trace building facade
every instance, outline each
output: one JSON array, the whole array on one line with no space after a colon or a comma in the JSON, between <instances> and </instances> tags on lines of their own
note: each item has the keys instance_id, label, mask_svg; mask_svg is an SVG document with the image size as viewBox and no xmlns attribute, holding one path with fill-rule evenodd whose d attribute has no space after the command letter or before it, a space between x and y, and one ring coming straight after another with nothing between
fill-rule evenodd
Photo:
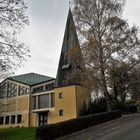
<instances>
[{"instance_id":1,"label":"building facade","mask_svg":"<svg viewBox=\"0 0 140 140\"><path fill-rule=\"evenodd\" d=\"M10 77L5 80L1 83L0 98L0 128L13 127L35 127L64 121L72 119L78 117L83 106L87 101L90 95L88 89L82 85L81 81L82 77L81 70L84 66L81 58L82 58L80 47L71 11L69 9L69 12L66 25L64 38L61 52L59 64L56 79L47 76L41 75L34 73L29 73L17 76Z\"/></svg>"}]
</instances>

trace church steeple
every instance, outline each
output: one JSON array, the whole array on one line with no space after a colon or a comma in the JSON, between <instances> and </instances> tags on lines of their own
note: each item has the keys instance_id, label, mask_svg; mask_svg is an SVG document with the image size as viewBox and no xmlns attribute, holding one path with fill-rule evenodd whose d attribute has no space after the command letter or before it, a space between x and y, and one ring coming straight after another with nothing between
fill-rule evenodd
<instances>
[{"instance_id":1,"label":"church steeple","mask_svg":"<svg viewBox=\"0 0 140 140\"><path fill-rule=\"evenodd\" d=\"M80 47L78 39L74 22L71 10L69 9L65 31L62 47L59 63L57 74L56 81L56 87L58 87L72 84L76 84L77 82L78 81L70 80L69 77L72 77L68 74L73 71L74 71L74 67L76 70L79 66L80 61L81 53Z\"/></svg>"}]
</instances>

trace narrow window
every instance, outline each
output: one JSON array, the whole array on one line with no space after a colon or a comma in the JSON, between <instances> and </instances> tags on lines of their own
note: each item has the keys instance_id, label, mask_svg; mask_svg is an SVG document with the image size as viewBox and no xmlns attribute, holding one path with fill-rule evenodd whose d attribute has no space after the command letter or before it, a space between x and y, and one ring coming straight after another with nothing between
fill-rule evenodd
<instances>
[{"instance_id":1,"label":"narrow window","mask_svg":"<svg viewBox=\"0 0 140 140\"><path fill-rule=\"evenodd\" d=\"M33 109L37 109L36 99L37 99L35 95L33 98Z\"/></svg>"},{"instance_id":2,"label":"narrow window","mask_svg":"<svg viewBox=\"0 0 140 140\"><path fill-rule=\"evenodd\" d=\"M11 124L15 124L15 115L12 115L11 118Z\"/></svg>"},{"instance_id":3,"label":"narrow window","mask_svg":"<svg viewBox=\"0 0 140 140\"><path fill-rule=\"evenodd\" d=\"M0 124L1 126L4 122L4 117L2 116L0 116Z\"/></svg>"},{"instance_id":4,"label":"narrow window","mask_svg":"<svg viewBox=\"0 0 140 140\"><path fill-rule=\"evenodd\" d=\"M9 124L9 116L6 116L5 120L5 124Z\"/></svg>"},{"instance_id":5,"label":"narrow window","mask_svg":"<svg viewBox=\"0 0 140 140\"><path fill-rule=\"evenodd\" d=\"M63 97L63 93L59 93L59 99L62 99Z\"/></svg>"},{"instance_id":6,"label":"narrow window","mask_svg":"<svg viewBox=\"0 0 140 140\"><path fill-rule=\"evenodd\" d=\"M53 93L51 93L51 107L54 107L55 105L55 94Z\"/></svg>"},{"instance_id":7,"label":"narrow window","mask_svg":"<svg viewBox=\"0 0 140 140\"><path fill-rule=\"evenodd\" d=\"M22 119L22 115L17 115L17 123L21 123Z\"/></svg>"},{"instance_id":8,"label":"narrow window","mask_svg":"<svg viewBox=\"0 0 140 140\"><path fill-rule=\"evenodd\" d=\"M18 94L19 96L21 92L20 88L21 89L19 85L18 88Z\"/></svg>"},{"instance_id":9,"label":"narrow window","mask_svg":"<svg viewBox=\"0 0 140 140\"><path fill-rule=\"evenodd\" d=\"M63 116L64 115L64 111L63 110L59 110L59 116Z\"/></svg>"}]
</instances>

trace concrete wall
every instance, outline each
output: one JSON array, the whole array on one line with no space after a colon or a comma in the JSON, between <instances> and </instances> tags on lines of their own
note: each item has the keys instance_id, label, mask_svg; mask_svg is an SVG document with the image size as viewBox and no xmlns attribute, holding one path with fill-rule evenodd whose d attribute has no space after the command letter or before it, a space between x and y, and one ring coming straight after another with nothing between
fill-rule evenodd
<instances>
[{"instance_id":1,"label":"concrete wall","mask_svg":"<svg viewBox=\"0 0 140 140\"><path fill-rule=\"evenodd\" d=\"M84 105L87 107L88 107L88 102L90 97L90 93L88 89L84 87L80 86L76 86L76 98L77 106L76 104L77 108L77 116L79 116L82 109L83 109Z\"/></svg>"},{"instance_id":2,"label":"concrete wall","mask_svg":"<svg viewBox=\"0 0 140 140\"><path fill-rule=\"evenodd\" d=\"M55 107L54 111L50 111L48 114L48 121L49 125L51 123L55 123L67 120L78 117L76 115L76 91L75 86L65 86L67 87L63 87L57 88L55 90ZM64 115L60 116L59 111L62 110L63 110L63 114ZM61 94L63 94L63 98L59 98L59 94L63 93Z\"/></svg>"}]
</instances>

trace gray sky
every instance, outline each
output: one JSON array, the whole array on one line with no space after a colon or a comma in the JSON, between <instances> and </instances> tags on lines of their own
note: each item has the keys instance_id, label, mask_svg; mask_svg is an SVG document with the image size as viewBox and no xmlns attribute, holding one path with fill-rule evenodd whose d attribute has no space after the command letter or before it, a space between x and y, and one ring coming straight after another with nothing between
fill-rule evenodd
<instances>
[{"instance_id":1,"label":"gray sky","mask_svg":"<svg viewBox=\"0 0 140 140\"><path fill-rule=\"evenodd\" d=\"M69 0L26 0L28 4L28 8L27 15L29 16L30 24L30 25L25 27L20 36L20 40L24 42L29 46L30 46L31 52L31 58L29 58L27 62L24 63L24 67L18 68L18 69L15 73L16 75L21 74L32 72L43 74L49 76L56 77L56 75L60 54L60 50L61 50L64 33L67 16L69 8ZM140 26L140 0L126 0L126 4L124 14L125 19L127 19L131 25L136 24L134 25Z\"/></svg>"}]
</instances>

